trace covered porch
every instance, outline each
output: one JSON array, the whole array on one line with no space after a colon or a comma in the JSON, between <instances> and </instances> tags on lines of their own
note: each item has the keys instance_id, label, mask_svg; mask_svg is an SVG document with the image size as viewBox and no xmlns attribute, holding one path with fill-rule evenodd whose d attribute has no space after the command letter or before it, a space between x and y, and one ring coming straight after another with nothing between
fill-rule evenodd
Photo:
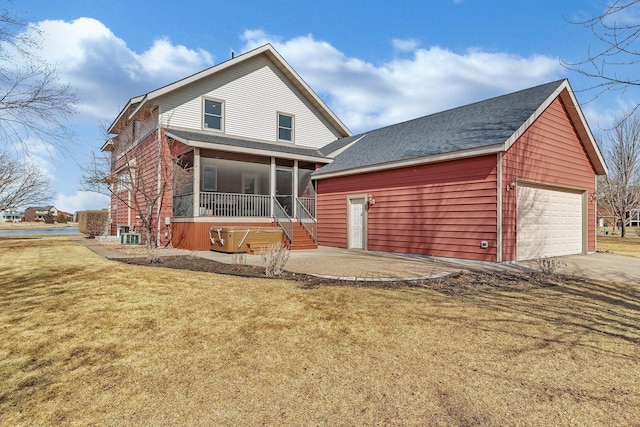
<instances>
[{"instance_id":1,"label":"covered porch","mask_svg":"<svg viewBox=\"0 0 640 427\"><path fill-rule=\"evenodd\" d=\"M202 233L212 227L239 225L277 226L281 228L292 249L316 247L316 195L311 176L319 165L313 157L307 158L287 158L283 156L242 153L195 147L180 156L174 167L172 207L172 222L174 229L183 230L189 229L188 233ZM186 226L187 222L195 225Z\"/></svg>"}]
</instances>

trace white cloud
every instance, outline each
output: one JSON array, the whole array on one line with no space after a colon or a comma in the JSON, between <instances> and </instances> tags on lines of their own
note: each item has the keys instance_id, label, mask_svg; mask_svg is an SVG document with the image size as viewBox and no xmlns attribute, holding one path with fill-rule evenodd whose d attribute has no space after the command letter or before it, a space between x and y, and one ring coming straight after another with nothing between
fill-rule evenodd
<instances>
[{"instance_id":1,"label":"white cloud","mask_svg":"<svg viewBox=\"0 0 640 427\"><path fill-rule=\"evenodd\" d=\"M213 63L213 55L201 49L193 50L181 45L174 45L167 37L156 40L146 52L138 53L130 49L124 41L115 35L99 21L91 18L80 18L70 22L47 20L38 24L43 36L42 48L39 54L42 58L58 67L60 80L65 83L70 83L79 93L81 100L78 111L94 119L111 120L130 98L162 86L208 67Z\"/></svg>"},{"instance_id":2,"label":"white cloud","mask_svg":"<svg viewBox=\"0 0 640 427\"><path fill-rule=\"evenodd\" d=\"M61 194L57 196L53 204L56 208L72 214L77 211L88 210L97 210L107 208L109 204L109 197L98 193L83 191L77 191L73 194Z\"/></svg>"},{"instance_id":3,"label":"white cloud","mask_svg":"<svg viewBox=\"0 0 640 427\"><path fill-rule=\"evenodd\" d=\"M419 45L419 41L415 39L397 39L392 39L392 44L395 49L402 52L410 52L415 50Z\"/></svg>"},{"instance_id":4,"label":"white cloud","mask_svg":"<svg viewBox=\"0 0 640 427\"><path fill-rule=\"evenodd\" d=\"M298 72L312 88L324 98L340 118L354 131L362 131L406 120L547 82L560 78L564 71L556 57L534 55L526 57L502 52L489 52L473 48L459 54L437 46L416 49L410 58L394 59L378 64L369 63L358 58L348 57L327 42L317 40L311 35L284 40L261 31L245 31L242 37L245 51L270 42Z\"/></svg>"}]
</instances>

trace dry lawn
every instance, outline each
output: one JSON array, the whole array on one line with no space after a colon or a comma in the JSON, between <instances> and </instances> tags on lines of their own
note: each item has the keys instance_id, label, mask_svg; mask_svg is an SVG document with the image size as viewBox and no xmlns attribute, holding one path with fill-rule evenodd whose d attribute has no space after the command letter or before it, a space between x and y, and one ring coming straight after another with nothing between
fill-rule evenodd
<instances>
[{"instance_id":1,"label":"dry lawn","mask_svg":"<svg viewBox=\"0 0 640 427\"><path fill-rule=\"evenodd\" d=\"M629 256L640 257L640 238L634 237L628 237L622 238L618 236L598 236L597 241L597 246L598 250L603 250Z\"/></svg>"},{"instance_id":2,"label":"dry lawn","mask_svg":"<svg viewBox=\"0 0 640 427\"><path fill-rule=\"evenodd\" d=\"M0 425L538 425L637 425L640 418L640 287L568 280L566 285L528 290L492 290L450 295L417 288L384 289L323 286L305 290L292 281L243 278L128 265L102 259L84 247L66 238L0 239Z\"/></svg>"}]
</instances>

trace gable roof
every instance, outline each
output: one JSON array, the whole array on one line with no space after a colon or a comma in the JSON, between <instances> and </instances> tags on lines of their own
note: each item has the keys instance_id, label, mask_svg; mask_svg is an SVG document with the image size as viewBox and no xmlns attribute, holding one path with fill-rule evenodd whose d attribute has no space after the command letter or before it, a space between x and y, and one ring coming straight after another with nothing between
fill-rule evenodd
<instances>
[{"instance_id":1,"label":"gable roof","mask_svg":"<svg viewBox=\"0 0 640 427\"><path fill-rule=\"evenodd\" d=\"M127 104L121 111L108 129L108 133L118 133L114 131L117 125L124 117L131 118L145 105L161 96L173 91L178 90L192 83L234 66L240 63L260 55L266 56L283 74L300 93L315 107L325 120L341 134L346 137L352 134L346 126L331 110L274 48L271 44L267 44L235 57L187 77L152 91L146 94L131 98Z\"/></svg>"},{"instance_id":2,"label":"gable roof","mask_svg":"<svg viewBox=\"0 0 640 427\"><path fill-rule=\"evenodd\" d=\"M565 79L527 89L382 128L344 139L349 143L357 141L336 157L334 161L314 173L314 178L326 178L444 160L506 151L549 105L559 96L566 106L572 121L598 174L606 174L606 168L599 149L589 129L567 80ZM339 139L334 145L339 145Z\"/></svg>"}]
</instances>

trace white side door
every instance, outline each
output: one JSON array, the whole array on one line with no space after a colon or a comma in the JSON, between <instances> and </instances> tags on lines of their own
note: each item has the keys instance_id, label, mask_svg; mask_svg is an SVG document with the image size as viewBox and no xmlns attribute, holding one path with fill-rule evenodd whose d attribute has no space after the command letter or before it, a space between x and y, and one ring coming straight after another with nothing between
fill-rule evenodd
<instances>
[{"instance_id":1,"label":"white side door","mask_svg":"<svg viewBox=\"0 0 640 427\"><path fill-rule=\"evenodd\" d=\"M353 199L349 199L349 209L348 238L348 248L353 249L365 249L365 237L366 223L365 219L366 211L366 199L362 198L355 198Z\"/></svg>"}]
</instances>

